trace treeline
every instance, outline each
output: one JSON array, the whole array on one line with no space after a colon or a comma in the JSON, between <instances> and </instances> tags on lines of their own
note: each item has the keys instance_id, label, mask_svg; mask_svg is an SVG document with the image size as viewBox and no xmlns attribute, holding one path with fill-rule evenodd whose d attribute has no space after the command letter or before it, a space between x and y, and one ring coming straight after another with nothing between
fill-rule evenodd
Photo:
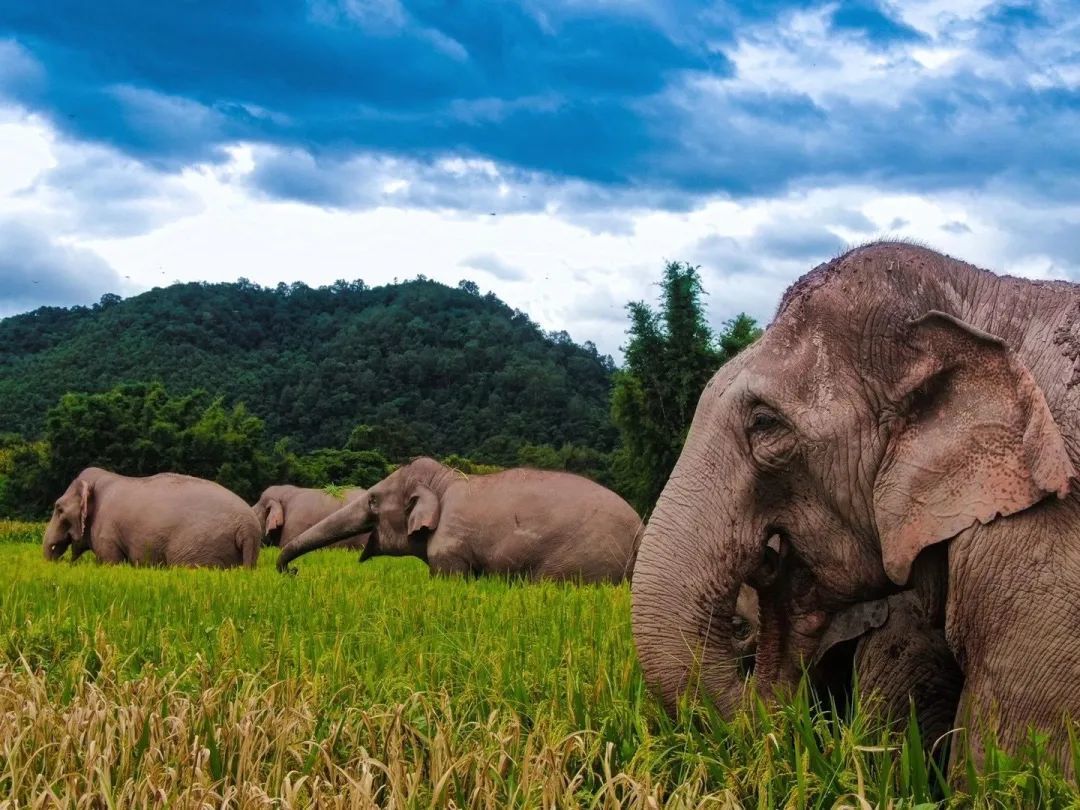
<instances>
[{"instance_id":1,"label":"treeline","mask_svg":"<svg viewBox=\"0 0 1080 810\"><path fill-rule=\"evenodd\" d=\"M563 334L545 335L528 319L464 282L457 291L423 280L373 291L359 283L316 290L300 286L267 290L250 285L184 285L122 302L107 296L96 308L37 312L0 322L0 334L23 347L22 357L6 342L0 363L23 381L28 397L39 403L42 388L91 389L59 395L33 418L22 405L12 431L0 434L0 515L36 518L47 513L53 500L82 468L95 465L133 476L171 470L216 480L252 502L269 483L370 486L404 461L421 454L433 455L466 472L486 472L512 465L564 470L584 475L620 491L644 515L651 509L677 458L701 391L715 369L761 334L752 319L740 315L715 336L707 325L697 267L675 262L666 266L659 309L631 302L625 368L618 370L590 344L580 347ZM285 416L224 391L266 389L248 371L261 362L260 377L273 380L302 375L273 400L289 413ZM256 305L268 307L260 329L240 328L236 341L228 341L219 310L198 308L230 302L250 318ZM321 331L357 356L340 357L340 387L306 366L303 358L321 354L320 369L332 368L332 354L306 333ZM150 378L170 356L180 367L158 375L182 382L123 382L98 392L92 382L137 373L139 357L147 364L141 373ZM300 343L272 362L266 347L283 341L271 324ZM382 329L362 332L349 306L330 306L349 300ZM103 350L109 336L114 360L78 359L90 346ZM295 306L310 313L311 329L281 320ZM293 392L314 391L304 400L328 425L298 411ZM386 378L383 394L357 387L355 379ZM47 369L61 381L34 387L32 369ZM185 312L198 323L189 330L174 330ZM16 390L7 377L0 385L0 402ZM445 308L423 318L419 313L440 302ZM147 320L155 311L162 320L156 332ZM404 341L394 352L388 334ZM394 317L415 321L402 327ZM288 423L299 433L282 433Z\"/></svg>"},{"instance_id":2,"label":"treeline","mask_svg":"<svg viewBox=\"0 0 1080 810\"><path fill-rule=\"evenodd\" d=\"M97 465L126 475L141 476L169 470L215 480L253 502L270 483L290 483L302 486L353 485L370 486L388 474L398 464L425 452L408 431L396 434L392 428L357 425L342 447L299 452L288 438L269 442L264 422L241 403L232 406L202 390L174 396L161 383L121 385L103 394L68 393L47 413L44 437L31 441L14 434L0 434L0 515L33 519L47 514L54 499L83 468ZM521 444L512 463L552 469L570 469L600 480L608 480L612 455L568 444L563 446ZM504 465L485 463L456 453L443 456L441 460L467 473L492 472Z\"/></svg>"}]
</instances>

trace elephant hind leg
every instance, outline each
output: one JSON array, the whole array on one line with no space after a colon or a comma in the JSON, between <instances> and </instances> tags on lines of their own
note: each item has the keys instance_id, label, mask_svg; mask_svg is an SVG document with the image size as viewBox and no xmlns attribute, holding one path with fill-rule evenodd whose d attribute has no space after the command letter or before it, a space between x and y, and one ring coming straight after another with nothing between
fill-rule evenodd
<instances>
[{"instance_id":1,"label":"elephant hind leg","mask_svg":"<svg viewBox=\"0 0 1080 810\"><path fill-rule=\"evenodd\" d=\"M262 539L258 531L252 531L245 527L240 527L237 539L241 554L243 567L254 569L257 565L257 561L262 543Z\"/></svg>"}]
</instances>

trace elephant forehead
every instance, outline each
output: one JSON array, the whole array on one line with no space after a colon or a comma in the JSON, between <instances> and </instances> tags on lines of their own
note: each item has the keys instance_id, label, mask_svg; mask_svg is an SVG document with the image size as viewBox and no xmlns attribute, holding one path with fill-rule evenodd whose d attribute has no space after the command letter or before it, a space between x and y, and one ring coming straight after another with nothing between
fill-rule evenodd
<instances>
[{"instance_id":1,"label":"elephant forehead","mask_svg":"<svg viewBox=\"0 0 1080 810\"><path fill-rule=\"evenodd\" d=\"M859 376L853 360L853 344L858 345L854 337L818 320L802 321L802 329L798 331L784 324L766 336L767 341L752 368L747 382L762 398L775 400L778 405L826 411L846 401L853 383Z\"/></svg>"}]
</instances>

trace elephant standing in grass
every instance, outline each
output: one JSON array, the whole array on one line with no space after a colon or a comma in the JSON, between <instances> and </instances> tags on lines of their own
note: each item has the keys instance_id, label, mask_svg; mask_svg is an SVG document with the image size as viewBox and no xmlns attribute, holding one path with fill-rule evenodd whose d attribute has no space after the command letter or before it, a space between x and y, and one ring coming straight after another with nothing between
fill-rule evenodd
<instances>
[{"instance_id":1,"label":"elephant standing in grass","mask_svg":"<svg viewBox=\"0 0 1080 810\"><path fill-rule=\"evenodd\" d=\"M367 497L356 500L321 521L282 549L277 565L282 572L294 558L357 533L371 532L361 560L377 555L420 557L435 574L501 574L560 580L619 582L630 577L643 524L634 510L620 496L587 479L567 473L517 468L487 475L466 475L429 458L420 458L402 467L368 490Z\"/></svg>"},{"instance_id":2,"label":"elephant standing in grass","mask_svg":"<svg viewBox=\"0 0 1080 810\"><path fill-rule=\"evenodd\" d=\"M669 708L686 689L699 685L729 714L742 702L731 636L712 616L731 615L742 583L753 585L761 603L755 678L763 692L787 691L826 638L830 624L854 605L890 597L916 586L919 557L943 549L930 563L945 584L942 610L905 607L943 637L963 679L954 724L971 728L967 738L979 757L983 731L992 732L1012 752L1026 744L1029 726L1049 733L1051 755L1064 763L1067 737L1063 717L1080 717L1080 498L1072 483L1080 456L1080 286L1002 277L909 243L878 243L854 250L808 274L788 291L764 337L720 369L703 393L685 445L641 542L633 584L633 630L645 677Z\"/></svg>"},{"instance_id":3,"label":"elephant standing in grass","mask_svg":"<svg viewBox=\"0 0 1080 810\"><path fill-rule=\"evenodd\" d=\"M266 544L283 547L301 535L305 531L348 503L366 497L366 490L359 488L345 489L339 497L323 489L304 488L288 485L275 485L267 488L252 508L262 527ZM335 548L361 549L366 545L367 533L362 533L347 537L333 544Z\"/></svg>"},{"instance_id":4,"label":"elephant standing in grass","mask_svg":"<svg viewBox=\"0 0 1080 810\"><path fill-rule=\"evenodd\" d=\"M129 477L90 467L79 474L55 503L53 513L44 533L43 548L46 559L58 560L70 546L73 560L90 550L101 562L146 565L236 567L255 568L263 535L251 509L240 497L214 482L169 472L147 477Z\"/></svg>"}]
</instances>

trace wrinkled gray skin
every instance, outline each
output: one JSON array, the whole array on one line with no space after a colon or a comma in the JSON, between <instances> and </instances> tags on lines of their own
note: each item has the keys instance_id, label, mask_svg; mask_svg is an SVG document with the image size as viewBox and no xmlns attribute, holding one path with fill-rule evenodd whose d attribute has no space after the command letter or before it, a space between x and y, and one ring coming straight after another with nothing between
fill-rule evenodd
<instances>
[{"instance_id":1,"label":"wrinkled gray skin","mask_svg":"<svg viewBox=\"0 0 1080 810\"><path fill-rule=\"evenodd\" d=\"M925 749L941 753L947 732L953 729L964 678L946 639L944 629L947 592L947 566L944 546L928 548L915 562L910 580L911 588L873 602L860 603L832 617L810 668L811 676L843 700L850 699L853 673L857 678L864 712L902 731L906 726L913 708ZM853 655L838 646L846 641L853 643ZM827 655L839 655L828 668Z\"/></svg>"},{"instance_id":2,"label":"wrinkled gray skin","mask_svg":"<svg viewBox=\"0 0 1080 810\"><path fill-rule=\"evenodd\" d=\"M346 489L339 498L321 489L304 488L288 485L277 485L266 488L252 509L263 530L265 545L285 546L309 528L350 502L366 497L366 490L359 488ZM367 539L367 534L356 534L331 545L335 548L363 549Z\"/></svg>"},{"instance_id":3,"label":"wrinkled gray skin","mask_svg":"<svg viewBox=\"0 0 1080 810\"><path fill-rule=\"evenodd\" d=\"M147 477L127 477L93 467L82 471L57 500L42 542L46 559L57 560L70 548L73 561L89 550L102 562L147 565L231 567L243 565L252 569L257 562L262 532L249 506L238 496L214 482L169 472Z\"/></svg>"},{"instance_id":4,"label":"wrinkled gray skin","mask_svg":"<svg viewBox=\"0 0 1080 810\"><path fill-rule=\"evenodd\" d=\"M510 574L537 578L618 582L630 576L642 524L634 510L616 494L585 478L565 473L518 468L488 475L465 475L428 458L420 458L400 468L367 491L369 498L357 500L334 513L282 549L277 566L282 572L294 558L355 533L372 532L360 560L379 555L420 557L435 574Z\"/></svg>"},{"instance_id":5,"label":"wrinkled gray skin","mask_svg":"<svg viewBox=\"0 0 1080 810\"><path fill-rule=\"evenodd\" d=\"M855 606L911 587L911 568L922 551L944 543L941 565L947 586L941 629L964 680L956 722L994 730L1010 749L1021 745L1029 724L1047 730L1061 755L1062 715L1080 716L1080 501L1070 483L1080 457L1080 288L1072 284L1000 277L918 246L885 243L859 248L817 269L791 288L762 339L721 369L703 393L686 444L642 540L633 582L633 628L645 676L670 709L681 691L700 685L728 713L740 705L740 685L731 640L710 617L733 614L739 586L749 582L759 593L760 619L755 675L760 691L786 690L796 681L802 664L812 660L833 619ZM701 680L690 683L699 661Z\"/></svg>"},{"instance_id":6,"label":"wrinkled gray skin","mask_svg":"<svg viewBox=\"0 0 1080 810\"><path fill-rule=\"evenodd\" d=\"M914 592L906 591L887 598L889 618L885 624L861 637L856 648L854 664L864 705L899 729L905 727L913 704L918 727L925 747L930 750L940 745L943 737L954 728L963 684L963 675L948 645L943 627L932 622L933 617L926 614L925 606Z\"/></svg>"}]
</instances>

